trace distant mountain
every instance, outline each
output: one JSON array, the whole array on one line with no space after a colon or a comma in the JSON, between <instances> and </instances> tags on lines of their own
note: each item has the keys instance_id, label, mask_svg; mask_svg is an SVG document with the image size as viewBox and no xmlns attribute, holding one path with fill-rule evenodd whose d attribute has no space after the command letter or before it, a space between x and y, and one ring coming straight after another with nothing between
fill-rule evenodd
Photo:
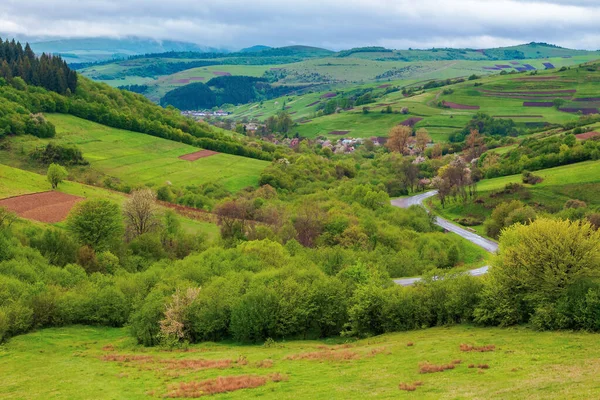
<instances>
[{"instance_id":1,"label":"distant mountain","mask_svg":"<svg viewBox=\"0 0 600 400\"><path fill-rule=\"evenodd\" d=\"M265 50L271 49L273 47L262 45L257 45L245 48L244 48L238 51L241 53L250 53L259 52Z\"/></svg>"},{"instance_id":2,"label":"distant mountain","mask_svg":"<svg viewBox=\"0 0 600 400\"><path fill-rule=\"evenodd\" d=\"M396 50L379 47L363 47L340 51L335 54L336 57L345 58L350 57L382 61L403 61L407 62L420 61L465 60L504 60L535 59L553 57L569 57L592 54L590 51L569 49L546 43L531 42L526 44L504 47L484 49L462 48L443 48Z\"/></svg>"},{"instance_id":3,"label":"distant mountain","mask_svg":"<svg viewBox=\"0 0 600 400\"><path fill-rule=\"evenodd\" d=\"M119 39L101 38L67 39L48 41L42 41L31 43L32 50L38 54L47 53L59 54L68 62L75 62L77 63L99 61L117 58L122 58L133 55L152 53L160 53L172 51L215 52L227 52L227 50L198 45L193 43L166 40L162 41L147 38L131 37Z\"/></svg>"}]
</instances>

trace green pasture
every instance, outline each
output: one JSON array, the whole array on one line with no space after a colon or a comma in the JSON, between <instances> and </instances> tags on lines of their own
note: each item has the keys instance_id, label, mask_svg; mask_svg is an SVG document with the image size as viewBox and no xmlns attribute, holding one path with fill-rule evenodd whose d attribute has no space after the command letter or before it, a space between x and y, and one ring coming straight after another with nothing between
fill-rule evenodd
<instances>
[{"instance_id":1,"label":"green pasture","mask_svg":"<svg viewBox=\"0 0 600 400\"><path fill-rule=\"evenodd\" d=\"M179 159L179 156L195 152L201 149L185 144L130 131L112 128L72 116L60 114L50 114L46 116L56 127L57 135L52 141L62 144L75 145L82 150L84 156L90 163L93 170L115 178L133 187L143 185L158 186L170 183L177 186L198 185L211 182L219 182L233 192L248 186L257 185L260 173L269 163L264 161L226 154L218 154L210 157L202 158L192 162ZM48 141L29 136L13 137L10 144L14 152L25 154L37 147L45 146ZM7 152L0 152L0 162L9 163L11 158L23 159Z\"/></svg>"},{"instance_id":2,"label":"green pasture","mask_svg":"<svg viewBox=\"0 0 600 400\"><path fill-rule=\"evenodd\" d=\"M142 399L163 398L182 382L200 381L220 377L247 375L268 377L279 372L284 379L276 383L269 379L264 386L211 396L217 399L295 399L299 398L324 399L373 398L382 399L454 399L458 398L549 399L586 399L600 397L597 375L600 367L600 349L596 346L599 334L563 332L538 332L524 328L478 328L470 326L439 327L424 330L382 335L358 341L348 339L345 346L335 346L344 342L341 338L318 341L286 341L269 345L241 345L226 343L206 343L190 346L189 351L174 351L136 346L125 328L75 326L46 329L13 338L0 348L0 367L3 379L0 396L5 399ZM207 360L233 360L230 366L222 369L195 369L176 366L178 361ZM419 365L426 362L438 365L454 362L456 368L437 373L419 374ZM460 344L481 345L495 345L495 350L487 352L461 352ZM144 356L146 360L106 361L104 356ZM399 391L399 383L423 383L413 392ZM292 358L305 353L314 353L316 360ZM317 358L327 354L340 354L341 360ZM270 360L266 367L258 367L263 360Z\"/></svg>"}]
</instances>

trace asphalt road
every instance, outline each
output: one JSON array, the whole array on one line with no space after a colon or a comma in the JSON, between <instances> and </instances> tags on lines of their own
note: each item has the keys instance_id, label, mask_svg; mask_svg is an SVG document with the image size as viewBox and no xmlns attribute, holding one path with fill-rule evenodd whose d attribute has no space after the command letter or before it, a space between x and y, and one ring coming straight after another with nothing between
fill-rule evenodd
<instances>
[{"instance_id":1,"label":"asphalt road","mask_svg":"<svg viewBox=\"0 0 600 400\"><path fill-rule=\"evenodd\" d=\"M452 232L464 238L488 251L493 253L498 250L498 243L480 236L449 221L440 217L436 217L435 223L447 231ZM409 197L391 200L391 204L396 207L407 208L413 205L422 205L423 201L436 195L437 191L433 190L428 192ZM412 285L416 282L421 280L420 276L413 278L405 278L393 280L398 285L408 286ZM467 271L470 275L477 276L482 275L488 272L488 265L474 270Z\"/></svg>"}]
</instances>

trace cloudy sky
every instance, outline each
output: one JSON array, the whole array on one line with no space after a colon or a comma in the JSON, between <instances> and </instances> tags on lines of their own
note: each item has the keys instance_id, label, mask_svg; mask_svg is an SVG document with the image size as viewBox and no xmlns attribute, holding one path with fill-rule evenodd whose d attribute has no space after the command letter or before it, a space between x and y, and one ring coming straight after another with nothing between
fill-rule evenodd
<instances>
[{"instance_id":1,"label":"cloudy sky","mask_svg":"<svg viewBox=\"0 0 600 400\"><path fill-rule=\"evenodd\" d=\"M600 0L284 0L57 0L0 0L0 32L9 33L23 37L114 37L137 36L187 41L217 47L239 48L256 44L276 46L302 44L326 47L334 50L367 45L378 45L393 48L467 47L482 48L541 41L579 49L600 49Z\"/></svg>"}]
</instances>

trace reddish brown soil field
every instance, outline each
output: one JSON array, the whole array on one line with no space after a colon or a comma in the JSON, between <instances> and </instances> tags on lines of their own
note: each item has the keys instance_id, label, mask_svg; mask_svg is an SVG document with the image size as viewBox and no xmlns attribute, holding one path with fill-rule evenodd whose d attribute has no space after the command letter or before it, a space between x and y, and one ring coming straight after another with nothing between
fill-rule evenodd
<instances>
[{"instance_id":1,"label":"reddish brown soil field","mask_svg":"<svg viewBox=\"0 0 600 400\"><path fill-rule=\"evenodd\" d=\"M422 120L423 120L423 118L415 117L411 117L404 121L399 124L400 125L412 127L417 123Z\"/></svg>"},{"instance_id":2,"label":"reddish brown soil field","mask_svg":"<svg viewBox=\"0 0 600 400\"><path fill-rule=\"evenodd\" d=\"M202 81L206 79L203 77L192 77L188 79L191 81Z\"/></svg>"},{"instance_id":3,"label":"reddish brown soil field","mask_svg":"<svg viewBox=\"0 0 600 400\"><path fill-rule=\"evenodd\" d=\"M351 131L332 131L327 134L334 135L345 135L349 133Z\"/></svg>"},{"instance_id":4,"label":"reddish brown soil field","mask_svg":"<svg viewBox=\"0 0 600 400\"><path fill-rule=\"evenodd\" d=\"M185 84L189 83L190 80L188 79L179 79L177 80L173 80L172 83L181 84Z\"/></svg>"},{"instance_id":5,"label":"reddish brown soil field","mask_svg":"<svg viewBox=\"0 0 600 400\"><path fill-rule=\"evenodd\" d=\"M331 98L336 96L336 93L332 92L327 92L329 93L326 93L322 95L321 94L321 98Z\"/></svg>"},{"instance_id":6,"label":"reddish brown soil field","mask_svg":"<svg viewBox=\"0 0 600 400\"><path fill-rule=\"evenodd\" d=\"M46 192L18 196L0 200L0 206L14 212L21 217L24 218L47 223L54 223L59 222L65 219L74 205L84 199L84 198L58 192L50 191Z\"/></svg>"},{"instance_id":7,"label":"reddish brown soil field","mask_svg":"<svg viewBox=\"0 0 600 400\"><path fill-rule=\"evenodd\" d=\"M481 108L478 106L472 106L455 103L444 101L443 104L447 107L451 108L452 109L473 110L478 110Z\"/></svg>"},{"instance_id":8,"label":"reddish brown soil field","mask_svg":"<svg viewBox=\"0 0 600 400\"><path fill-rule=\"evenodd\" d=\"M231 76L231 73L227 72L219 71L213 71L213 74L217 76Z\"/></svg>"},{"instance_id":9,"label":"reddish brown soil field","mask_svg":"<svg viewBox=\"0 0 600 400\"><path fill-rule=\"evenodd\" d=\"M582 102L596 102L600 101L600 97L589 97L585 98L577 98L573 99L573 101Z\"/></svg>"},{"instance_id":10,"label":"reddish brown soil field","mask_svg":"<svg viewBox=\"0 0 600 400\"><path fill-rule=\"evenodd\" d=\"M581 140L585 140L590 138L595 137L600 135L600 132L590 131L592 132L588 132L580 134L575 135L576 138Z\"/></svg>"},{"instance_id":11,"label":"reddish brown soil field","mask_svg":"<svg viewBox=\"0 0 600 400\"><path fill-rule=\"evenodd\" d=\"M385 84L377 86L377 88L382 89L387 88L391 86L391 84Z\"/></svg>"},{"instance_id":12,"label":"reddish brown soil field","mask_svg":"<svg viewBox=\"0 0 600 400\"><path fill-rule=\"evenodd\" d=\"M180 156L177 158L184 160L190 161L194 161L198 159L207 157L212 156L219 153L214 151L208 150L201 150L196 152Z\"/></svg>"}]
</instances>

